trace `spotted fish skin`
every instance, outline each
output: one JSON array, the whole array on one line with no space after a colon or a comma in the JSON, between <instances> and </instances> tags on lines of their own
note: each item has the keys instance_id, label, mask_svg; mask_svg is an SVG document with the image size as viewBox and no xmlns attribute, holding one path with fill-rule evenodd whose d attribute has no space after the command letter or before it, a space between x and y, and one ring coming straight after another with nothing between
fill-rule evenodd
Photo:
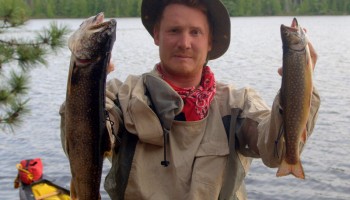
<instances>
[{"instance_id":1,"label":"spotted fish skin","mask_svg":"<svg viewBox=\"0 0 350 200\"><path fill-rule=\"evenodd\" d=\"M103 12L86 19L80 26L71 36L68 41L69 48L72 52L68 77L65 107L65 117L66 151L69 161L72 176L71 183L71 199L88 200L95 200L100 199L100 187L103 163L104 156L106 152L111 150L111 145L106 128L105 99L105 92L107 69L116 35L116 21L112 19L103 23L104 17Z\"/></svg>"},{"instance_id":2,"label":"spotted fish skin","mask_svg":"<svg viewBox=\"0 0 350 200\"><path fill-rule=\"evenodd\" d=\"M281 36L283 47L283 62L282 83L280 93L280 98L283 120L283 126L285 145L285 154L279 167L276 176L285 176L291 174L298 178L302 179L306 178L304 172L300 159L300 142L305 143L307 133L306 132L306 126L309 116L312 92L312 69L311 58L307 39L304 31L302 27L300 27L295 17L290 27L281 24Z\"/></svg>"}]
</instances>

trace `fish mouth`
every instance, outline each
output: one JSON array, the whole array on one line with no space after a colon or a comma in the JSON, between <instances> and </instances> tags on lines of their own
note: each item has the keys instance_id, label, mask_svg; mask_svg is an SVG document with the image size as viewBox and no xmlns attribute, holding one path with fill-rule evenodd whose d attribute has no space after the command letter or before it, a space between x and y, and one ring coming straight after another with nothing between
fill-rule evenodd
<instances>
[{"instance_id":1,"label":"fish mouth","mask_svg":"<svg viewBox=\"0 0 350 200\"><path fill-rule=\"evenodd\" d=\"M75 31L69 39L68 44L69 48L75 56L75 57L79 59L78 63L82 65L89 63L91 59L96 60L97 57L104 52L108 51L112 48L109 46L110 42L109 41L115 40L115 36L116 28L117 23L115 19L112 19L104 22L105 18L103 12L91 17L87 19L80 25L79 29Z\"/></svg>"},{"instance_id":2,"label":"fish mouth","mask_svg":"<svg viewBox=\"0 0 350 200\"><path fill-rule=\"evenodd\" d=\"M107 29L107 28L112 26L117 23L116 22L114 19L112 19L108 21L104 21L104 14L105 13L101 12L97 14L94 19L94 25L90 26L89 29L95 31L100 31L100 29Z\"/></svg>"},{"instance_id":3,"label":"fish mouth","mask_svg":"<svg viewBox=\"0 0 350 200\"><path fill-rule=\"evenodd\" d=\"M305 32L304 32L302 27L299 24L296 18L294 18L290 26L287 26L282 24L280 29L281 33L282 41L283 45L283 49L289 49L295 51L303 51L305 48Z\"/></svg>"},{"instance_id":4,"label":"fish mouth","mask_svg":"<svg viewBox=\"0 0 350 200\"><path fill-rule=\"evenodd\" d=\"M281 28L285 29L289 29L287 30L293 32L298 32L300 29L300 27L296 18L295 17L292 21L291 26L287 26L282 24L281 27Z\"/></svg>"},{"instance_id":5,"label":"fish mouth","mask_svg":"<svg viewBox=\"0 0 350 200\"><path fill-rule=\"evenodd\" d=\"M293 18L291 26L292 27L296 28L299 27L298 22L296 18Z\"/></svg>"}]
</instances>

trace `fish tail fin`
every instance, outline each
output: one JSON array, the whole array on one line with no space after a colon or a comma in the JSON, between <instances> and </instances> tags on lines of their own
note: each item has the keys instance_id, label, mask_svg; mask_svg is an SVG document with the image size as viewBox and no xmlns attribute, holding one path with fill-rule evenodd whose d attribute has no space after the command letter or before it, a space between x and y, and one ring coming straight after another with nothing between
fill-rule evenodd
<instances>
[{"instance_id":1,"label":"fish tail fin","mask_svg":"<svg viewBox=\"0 0 350 200\"><path fill-rule=\"evenodd\" d=\"M300 160L295 164L289 164L283 159L282 163L281 164L278 169L277 173L276 174L277 177L284 176L291 174L292 174L296 177L301 179L305 179L305 176L303 168L301 163Z\"/></svg>"}]
</instances>

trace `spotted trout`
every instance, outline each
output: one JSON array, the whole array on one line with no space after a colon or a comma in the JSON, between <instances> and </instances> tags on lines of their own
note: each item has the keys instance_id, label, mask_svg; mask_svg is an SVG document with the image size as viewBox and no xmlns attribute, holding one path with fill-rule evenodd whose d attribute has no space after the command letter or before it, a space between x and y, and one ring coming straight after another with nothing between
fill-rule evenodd
<instances>
[{"instance_id":1,"label":"spotted trout","mask_svg":"<svg viewBox=\"0 0 350 200\"><path fill-rule=\"evenodd\" d=\"M300 142L305 143L306 137L306 126L308 119L310 110L312 90L312 63L306 35L302 27L300 27L295 17L290 27L289 27L282 24L280 29L283 48L283 64L282 81L280 93L280 99L282 110L285 145L285 153L276 175L279 176L283 176L291 174L298 178L304 179L305 177L304 171L300 159Z\"/></svg>"},{"instance_id":2,"label":"spotted trout","mask_svg":"<svg viewBox=\"0 0 350 200\"><path fill-rule=\"evenodd\" d=\"M116 22L114 19L104 22L104 14L100 13L85 20L75 32L71 36L68 41L68 45L71 52L71 57L67 85L65 114L66 150L70 165L71 173L72 177L71 182L71 198L82 200L95 200L100 199L100 187L103 164L103 160L105 152L110 151L111 147L109 137L106 128L105 95L107 68L116 36Z\"/></svg>"}]
</instances>

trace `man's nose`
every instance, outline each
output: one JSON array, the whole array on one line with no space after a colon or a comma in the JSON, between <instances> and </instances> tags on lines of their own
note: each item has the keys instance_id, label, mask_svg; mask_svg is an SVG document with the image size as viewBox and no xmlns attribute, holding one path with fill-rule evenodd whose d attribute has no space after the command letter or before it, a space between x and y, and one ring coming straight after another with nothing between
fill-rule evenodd
<instances>
[{"instance_id":1,"label":"man's nose","mask_svg":"<svg viewBox=\"0 0 350 200\"><path fill-rule=\"evenodd\" d=\"M191 48L191 38L190 34L186 33L183 33L179 36L178 45L181 49L187 49Z\"/></svg>"}]
</instances>

